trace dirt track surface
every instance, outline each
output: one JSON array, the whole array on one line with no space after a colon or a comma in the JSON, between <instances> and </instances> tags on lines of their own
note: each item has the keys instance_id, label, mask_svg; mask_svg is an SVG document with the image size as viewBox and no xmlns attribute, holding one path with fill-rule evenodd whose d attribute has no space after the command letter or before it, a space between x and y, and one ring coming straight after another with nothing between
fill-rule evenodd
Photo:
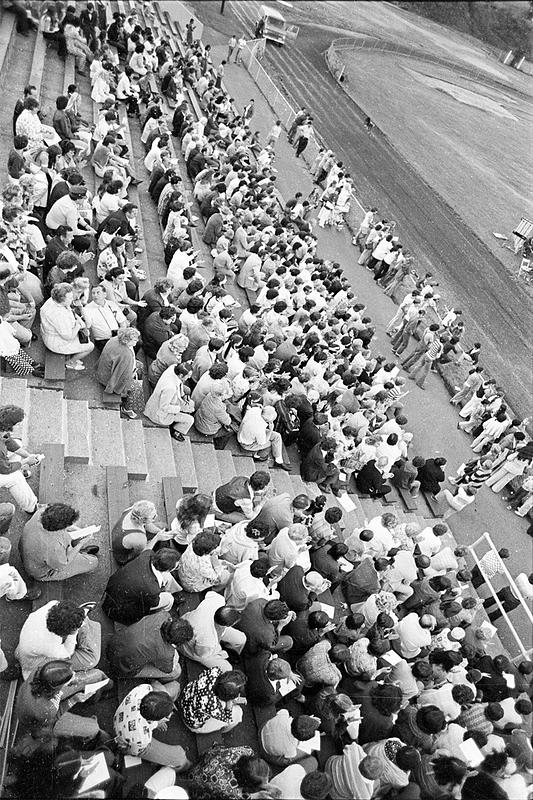
<instances>
[{"instance_id":1,"label":"dirt track surface","mask_svg":"<svg viewBox=\"0 0 533 800\"><path fill-rule=\"evenodd\" d=\"M284 48L268 45L264 65L294 103L306 105L314 116L315 127L327 144L347 166L354 179L359 198L364 205L375 204L384 217L397 220L402 243L415 254L419 271L431 271L440 281L439 291L449 304L462 309L467 331L465 342L481 341L482 346L482 362L505 390L510 404L517 414L526 415L530 408L531 386L531 303L523 287L511 278L502 264L459 217L395 150L392 144L379 133L369 138L362 125L364 111L348 98L328 72L323 54L336 35L312 25L305 25L299 17L300 32L297 40ZM259 2L238 2L234 0L226 5L224 25L234 19L236 31L246 29L249 36L258 17ZM194 2L190 5L202 20L204 3ZM205 23L216 27L210 14ZM292 21L291 13L288 9L284 15Z\"/></svg>"}]
</instances>

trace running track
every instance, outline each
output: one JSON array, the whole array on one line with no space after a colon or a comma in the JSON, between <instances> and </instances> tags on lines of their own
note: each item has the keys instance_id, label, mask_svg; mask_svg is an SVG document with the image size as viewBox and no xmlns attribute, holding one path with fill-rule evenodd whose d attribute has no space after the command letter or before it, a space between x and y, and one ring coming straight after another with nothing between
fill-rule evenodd
<instances>
[{"instance_id":1,"label":"running track","mask_svg":"<svg viewBox=\"0 0 533 800\"><path fill-rule=\"evenodd\" d=\"M402 243L415 255L418 271L432 271L440 282L439 291L449 304L462 309L466 328L466 343L482 342L482 362L505 390L509 403L516 413L524 416L530 411L531 383L531 306L525 290L512 280L504 266L459 217L380 134L368 137L361 124L365 114L352 103L328 72L323 55L334 37L330 32L300 24L300 34L296 41L285 47L268 46L264 64L278 84L282 85L295 106L306 105L313 115L315 127L330 148L344 161L353 177L359 199L367 207L374 203L384 217L397 220ZM250 35L258 18L260 3L255 0L235 1L226 5L226 16L234 15Z\"/></svg>"}]
</instances>

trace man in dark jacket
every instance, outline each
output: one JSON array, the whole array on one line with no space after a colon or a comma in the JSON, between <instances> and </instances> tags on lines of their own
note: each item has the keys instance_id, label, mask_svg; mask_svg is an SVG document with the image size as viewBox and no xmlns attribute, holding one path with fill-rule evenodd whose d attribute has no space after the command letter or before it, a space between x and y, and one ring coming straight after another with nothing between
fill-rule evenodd
<instances>
[{"instance_id":1,"label":"man in dark jacket","mask_svg":"<svg viewBox=\"0 0 533 800\"><path fill-rule=\"evenodd\" d=\"M114 634L107 643L107 655L112 671L117 676L134 678L154 678L168 680L176 680L180 677L181 671L177 647L193 638L193 630L188 621L174 618L166 611L159 611Z\"/></svg>"},{"instance_id":2,"label":"man in dark jacket","mask_svg":"<svg viewBox=\"0 0 533 800\"><path fill-rule=\"evenodd\" d=\"M160 346L166 341L176 334L179 330L176 324L176 309L172 306L165 306L156 311L152 312L147 318L144 324L142 337L143 343L143 348L146 355L152 359L156 358Z\"/></svg>"},{"instance_id":3,"label":"man in dark jacket","mask_svg":"<svg viewBox=\"0 0 533 800\"><path fill-rule=\"evenodd\" d=\"M179 560L179 552L169 548L163 548L155 552L148 550L143 552L132 561L117 570L108 580L102 605L103 610L110 619L125 625L132 625L148 615L162 610L169 611L174 601L173 593L180 592L181 588L171 575Z\"/></svg>"},{"instance_id":4,"label":"man in dark jacket","mask_svg":"<svg viewBox=\"0 0 533 800\"><path fill-rule=\"evenodd\" d=\"M391 491L391 487L386 485L385 481L382 474L378 468L375 459L370 459L362 468L357 475L355 481L357 489L363 494L366 494L373 498L378 498L384 496Z\"/></svg>"},{"instance_id":5,"label":"man in dark jacket","mask_svg":"<svg viewBox=\"0 0 533 800\"><path fill-rule=\"evenodd\" d=\"M322 413L317 413L312 417L307 418L300 426L297 443L300 454L302 458L307 455L312 448L319 442L326 431L328 427L328 420L326 415Z\"/></svg>"},{"instance_id":6,"label":"man in dark jacket","mask_svg":"<svg viewBox=\"0 0 533 800\"><path fill-rule=\"evenodd\" d=\"M337 495L340 493L339 482L339 471L333 462L333 455L337 446L336 441L332 438L322 438L321 441L314 445L301 462L301 476L304 481L312 482L316 482L321 490L326 493L332 492Z\"/></svg>"},{"instance_id":7,"label":"man in dark jacket","mask_svg":"<svg viewBox=\"0 0 533 800\"><path fill-rule=\"evenodd\" d=\"M431 458L426 460L423 466L418 469L418 479L420 482L421 490L430 494L436 496L440 490L440 485L445 479L445 474L442 468L447 462L445 458L441 457Z\"/></svg>"}]
</instances>

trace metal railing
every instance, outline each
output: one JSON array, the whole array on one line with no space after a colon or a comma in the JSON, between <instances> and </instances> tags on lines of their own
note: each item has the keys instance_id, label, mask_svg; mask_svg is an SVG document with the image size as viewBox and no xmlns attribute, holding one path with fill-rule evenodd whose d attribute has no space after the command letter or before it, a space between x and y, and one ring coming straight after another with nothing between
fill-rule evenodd
<instances>
[{"instance_id":1,"label":"metal railing","mask_svg":"<svg viewBox=\"0 0 533 800\"><path fill-rule=\"evenodd\" d=\"M492 552L498 557L503 574L506 578L510 587L518 600L528 619L532 631L533 629L533 615L524 598L520 592L514 580L503 562L498 555L498 551L492 541L489 533L485 532L483 535L470 545L469 549L475 563L479 569L484 580L502 616L505 620L520 652L511 660L515 661L522 658L528 660L533 652L533 647L526 648L521 639L503 606L489 578L484 571L482 563L475 550L476 547L481 544L489 546L486 552Z\"/></svg>"}]
</instances>

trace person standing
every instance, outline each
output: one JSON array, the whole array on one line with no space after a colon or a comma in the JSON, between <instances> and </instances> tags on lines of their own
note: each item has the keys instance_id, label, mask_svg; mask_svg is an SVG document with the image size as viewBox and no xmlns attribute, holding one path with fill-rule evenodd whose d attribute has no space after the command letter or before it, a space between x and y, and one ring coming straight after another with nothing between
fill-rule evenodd
<instances>
[{"instance_id":1,"label":"person standing","mask_svg":"<svg viewBox=\"0 0 533 800\"><path fill-rule=\"evenodd\" d=\"M241 65L242 63L242 54L243 50L246 45L246 39L243 33L239 38L237 42L235 53L235 63Z\"/></svg>"},{"instance_id":2,"label":"person standing","mask_svg":"<svg viewBox=\"0 0 533 800\"><path fill-rule=\"evenodd\" d=\"M271 128L267 136L267 140L266 145L274 148L278 141L280 137L281 133L281 121L277 119L275 123Z\"/></svg>"},{"instance_id":3,"label":"person standing","mask_svg":"<svg viewBox=\"0 0 533 800\"><path fill-rule=\"evenodd\" d=\"M515 591L514 587L506 586L497 592L497 596L501 603L504 611L508 614L522 603L520 598ZM533 597L533 574L520 573L517 577L514 582L520 596L525 600L531 600ZM496 605L496 600L492 595L483 602L484 607L488 612L489 619L493 624L502 614L501 609L497 607L493 610L487 610Z\"/></svg>"},{"instance_id":4,"label":"person standing","mask_svg":"<svg viewBox=\"0 0 533 800\"><path fill-rule=\"evenodd\" d=\"M443 352L444 336L431 342L424 354L409 369L405 368L409 373L409 378L415 381L418 387L424 390L424 383L434 362L439 359Z\"/></svg>"},{"instance_id":5,"label":"person standing","mask_svg":"<svg viewBox=\"0 0 533 800\"><path fill-rule=\"evenodd\" d=\"M309 142L309 140L313 132L312 124L312 118L308 117L306 121L300 126L297 132L298 133L298 137L296 145L296 157L300 156L306 148Z\"/></svg>"},{"instance_id":6,"label":"person standing","mask_svg":"<svg viewBox=\"0 0 533 800\"><path fill-rule=\"evenodd\" d=\"M294 136L298 127L307 119L308 115L307 109L304 105L296 115L289 129L288 134L288 139L289 143L293 143Z\"/></svg>"},{"instance_id":7,"label":"person standing","mask_svg":"<svg viewBox=\"0 0 533 800\"><path fill-rule=\"evenodd\" d=\"M497 552L493 549L484 554L480 560L480 566L474 565L471 571L471 582L474 588L479 592L479 588L488 580L489 582L498 574L504 574L504 569L503 560L508 559L510 555L509 551L505 548L501 548Z\"/></svg>"},{"instance_id":8,"label":"person standing","mask_svg":"<svg viewBox=\"0 0 533 800\"><path fill-rule=\"evenodd\" d=\"M227 62L231 64L231 58L234 53L237 46L237 40L235 35L233 34L230 38L228 42L228 47Z\"/></svg>"}]
</instances>

